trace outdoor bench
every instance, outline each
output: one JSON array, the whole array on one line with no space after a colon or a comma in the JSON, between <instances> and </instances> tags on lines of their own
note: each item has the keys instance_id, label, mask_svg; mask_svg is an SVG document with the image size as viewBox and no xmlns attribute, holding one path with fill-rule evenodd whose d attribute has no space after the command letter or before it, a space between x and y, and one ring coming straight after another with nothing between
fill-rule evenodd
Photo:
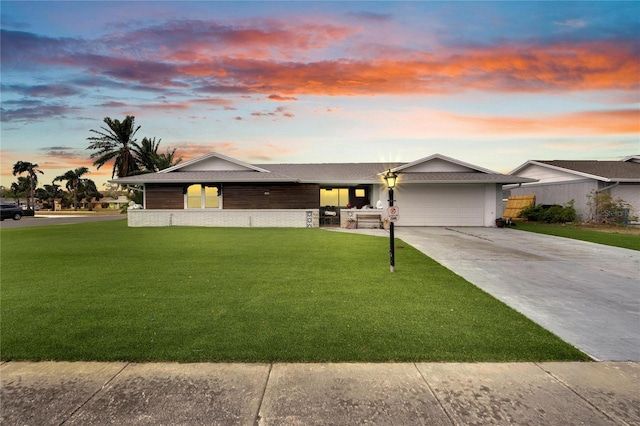
<instances>
[{"instance_id":1,"label":"outdoor bench","mask_svg":"<svg viewBox=\"0 0 640 426\"><path fill-rule=\"evenodd\" d=\"M382 222L381 215L377 214L356 214L356 228L360 228L359 227L361 223L366 224L371 224L375 225L375 228L382 228Z\"/></svg>"}]
</instances>

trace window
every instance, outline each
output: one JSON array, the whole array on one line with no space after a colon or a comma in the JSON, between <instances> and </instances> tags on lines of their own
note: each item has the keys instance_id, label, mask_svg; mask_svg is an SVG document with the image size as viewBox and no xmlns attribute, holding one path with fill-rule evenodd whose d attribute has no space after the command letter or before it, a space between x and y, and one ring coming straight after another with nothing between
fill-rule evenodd
<instances>
[{"instance_id":1,"label":"window","mask_svg":"<svg viewBox=\"0 0 640 426\"><path fill-rule=\"evenodd\" d=\"M355 197L359 198L363 198L366 197L366 193L365 189L355 189Z\"/></svg>"},{"instance_id":2,"label":"window","mask_svg":"<svg viewBox=\"0 0 640 426\"><path fill-rule=\"evenodd\" d=\"M220 208L220 203L219 192L218 187L212 186L204 186L199 184L195 184L188 187L185 196L185 208L189 209L198 208Z\"/></svg>"},{"instance_id":3,"label":"window","mask_svg":"<svg viewBox=\"0 0 640 426\"><path fill-rule=\"evenodd\" d=\"M349 202L349 192L348 188L322 188L320 191L320 206L332 206L345 207Z\"/></svg>"}]
</instances>

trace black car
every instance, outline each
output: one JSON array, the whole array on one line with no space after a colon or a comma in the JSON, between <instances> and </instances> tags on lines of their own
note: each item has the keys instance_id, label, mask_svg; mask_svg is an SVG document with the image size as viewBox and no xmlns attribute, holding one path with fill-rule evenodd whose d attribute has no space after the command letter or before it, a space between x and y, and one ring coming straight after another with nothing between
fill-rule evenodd
<instances>
[{"instance_id":1,"label":"black car","mask_svg":"<svg viewBox=\"0 0 640 426\"><path fill-rule=\"evenodd\" d=\"M23 217L23 212L20 206L13 204L0 204L0 220L5 220L3 219L11 218L15 220L19 220Z\"/></svg>"}]
</instances>

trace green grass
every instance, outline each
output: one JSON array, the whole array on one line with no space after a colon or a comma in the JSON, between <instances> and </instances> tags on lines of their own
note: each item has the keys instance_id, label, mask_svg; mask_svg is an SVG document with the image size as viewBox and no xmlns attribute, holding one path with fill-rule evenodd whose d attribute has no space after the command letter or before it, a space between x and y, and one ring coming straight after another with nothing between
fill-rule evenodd
<instances>
[{"instance_id":1,"label":"green grass","mask_svg":"<svg viewBox=\"0 0 640 426\"><path fill-rule=\"evenodd\" d=\"M529 223L519 222L513 229L563 237L606 245L636 250L640 250L640 235L621 233L614 230L610 232L597 231L569 225L560 225L541 223Z\"/></svg>"},{"instance_id":2,"label":"green grass","mask_svg":"<svg viewBox=\"0 0 640 426\"><path fill-rule=\"evenodd\" d=\"M242 361L382 362L389 361L499 361L588 360L587 356L406 244L396 250L397 272L388 272L388 239L313 229L165 228L127 228L125 221L8 229L1 230L1 360Z\"/></svg>"}]
</instances>

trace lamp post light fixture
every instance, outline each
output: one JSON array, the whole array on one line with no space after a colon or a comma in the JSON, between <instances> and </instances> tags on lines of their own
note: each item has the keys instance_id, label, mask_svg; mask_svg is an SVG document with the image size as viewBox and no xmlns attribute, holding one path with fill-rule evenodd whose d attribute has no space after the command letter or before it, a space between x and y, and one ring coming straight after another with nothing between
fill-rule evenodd
<instances>
[{"instance_id":1,"label":"lamp post light fixture","mask_svg":"<svg viewBox=\"0 0 640 426\"><path fill-rule=\"evenodd\" d=\"M394 203L394 188L396 185L398 176L396 172L392 172L390 168L384 177L384 178L388 187L389 195L389 207L393 207ZM390 221L389 227L390 235L390 272L395 272L395 256L394 233L394 222Z\"/></svg>"}]
</instances>

